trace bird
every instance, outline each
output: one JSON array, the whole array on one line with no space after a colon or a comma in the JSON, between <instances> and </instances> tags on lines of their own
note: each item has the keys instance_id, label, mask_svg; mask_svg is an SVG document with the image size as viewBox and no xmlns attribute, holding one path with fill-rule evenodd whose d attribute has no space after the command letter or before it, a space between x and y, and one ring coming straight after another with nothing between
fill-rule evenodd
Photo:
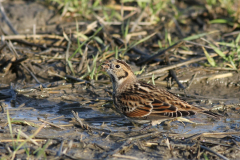
<instances>
[{"instance_id":1,"label":"bird","mask_svg":"<svg viewBox=\"0 0 240 160\"><path fill-rule=\"evenodd\" d=\"M137 79L130 66L124 61L116 59L108 60L102 63L102 68L107 72L110 77L112 84L113 91L112 94L113 102L118 112L119 112L131 121L140 124L148 124L152 126L159 124L164 121L174 119L177 117L182 117L194 115L198 113L202 113L215 118L220 119L221 115L210 111L211 110L201 107L197 107L190 104L183 100L179 97L170 92L163 88L158 88L153 85Z\"/></svg>"}]
</instances>

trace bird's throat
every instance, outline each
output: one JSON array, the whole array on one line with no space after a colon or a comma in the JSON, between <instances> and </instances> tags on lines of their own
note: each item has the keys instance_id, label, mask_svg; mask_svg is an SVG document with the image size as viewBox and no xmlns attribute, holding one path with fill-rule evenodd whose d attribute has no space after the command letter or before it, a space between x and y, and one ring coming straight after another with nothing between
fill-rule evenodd
<instances>
[{"instance_id":1,"label":"bird's throat","mask_svg":"<svg viewBox=\"0 0 240 160\"><path fill-rule=\"evenodd\" d=\"M115 91L119 92L118 93L123 91L127 88L133 84L137 81L137 77L136 79L135 75L128 77L119 79L117 82L115 89Z\"/></svg>"}]
</instances>

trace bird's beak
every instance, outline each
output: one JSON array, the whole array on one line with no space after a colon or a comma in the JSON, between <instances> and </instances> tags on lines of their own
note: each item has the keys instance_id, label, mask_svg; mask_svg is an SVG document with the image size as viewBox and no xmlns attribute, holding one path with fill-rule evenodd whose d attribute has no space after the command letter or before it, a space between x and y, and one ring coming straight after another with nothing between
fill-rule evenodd
<instances>
[{"instance_id":1,"label":"bird's beak","mask_svg":"<svg viewBox=\"0 0 240 160\"><path fill-rule=\"evenodd\" d=\"M101 66L102 68L106 70L110 69L110 62L109 61L105 61Z\"/></svg>"}]
</instances>

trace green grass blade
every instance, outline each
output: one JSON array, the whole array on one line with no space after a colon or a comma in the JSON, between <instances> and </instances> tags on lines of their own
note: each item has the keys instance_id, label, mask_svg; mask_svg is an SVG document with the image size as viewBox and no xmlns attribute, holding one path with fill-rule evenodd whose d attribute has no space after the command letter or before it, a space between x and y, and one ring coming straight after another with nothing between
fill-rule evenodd
<instances>
[{"instance_id":1,"label":"green grass blade","mask_svg":"<svg viewBox=\"0 0 240 160\"><path fill-rule=\"evenodd\" d=\"M218 23L228 23L229 21L225 19L215 19L208 22L211 24Z\"/></svg>"},{"instance_id":2,"label":"green grass blade","mask_svg":"<svg viewBox=\"0 0 240 160\"><path fill-rule=\"evenodd\" d=\"M217 54L223 58L223 59L227 61L228 60L224 53L218 48L211 44L209 44Z\"/></svg>"},{"instance_id":3,"label":"green grass blade","mask_svg":"<svg viewBox=\"0 0 240 160\"><path fill-rule=\"evenodd\" d=\"M233 67L233 69L236 69L237 71L237 68L231 56L228 57L230 62Z\"/></svg>"},{"instance_id":4,"label":"green grass blade","mask_svg":"<svg viewBox=\"0 0 240 160\"><path fill-rule=\"evenodd\" d=\"M196 35L195 35L188 37L184 38L184 40L188 41L198 39L204 36L215 33L219 32L219 30L215 30L207 33L204 33Z\"/></svg>"},{"instance_id":5,"label":"green grass blade","mask_svg":"<svg viewBox=\"0 0 240 160\"><path fill-rule=\"evenodd\" d=\"M101 31L103 27L99 27L101 28L98 28L94 34L81 44L78 48L78 50L82 48L83 44L84 45L91 40ZM70 59L73 58L76 54L77 52L76 51L68 58L68 60L72 60Z\"/></svg>"},{"instance_id":6,"label":"green grass blade","mask_svg":"<svg viewBox=\"0 0 240 160\"><path fill-rule=\"evenodd\" d=\"M236 45L239 46L240 40L240 33L239 33L235 41Z\"/></svg>"},{"instance_id":7,"label":"green grass blade","mask_svg":"<svg viewBox=\"0 0 240 160\"><path fill-rule=\"evenodd\" d=\"M7 108L7 119L9 127L10 134L13 141L13 134L12 125L9 113L9 111ZM13 145L14 150L16 147L15 142L14 144L14 140L12 143Z\"/></svg>"},{"instance_id":8,"label":"green grass blade","mask_svg":"<svg viewBox=\"0 0 240 160\"><path fill-rule=\"evenodd\" d=\"M217 43L220 45L230 47L235 47L235 44L233 43L219 42Z\"/></svg>"},{"instance_id":9,"label":"green grass blade","mask_svg":"<svg viewBox=\"0 0 240 160\"><path fill-rule=\"evenodd\" d=\"M37 155L37 159L38 159L43 156L45 156L45 151L49 145L52 141L50 138L45 145L44 143L44 146L38 151Z\"/></svg>"},{"instance_id":10,"label":"green grass blade","mask_svg":"<svg viewBox=\"0 0 240 160\"><path fill-rule=\"evenodd\" d=\"M206 154L204 153L203 155L205 160L209 160Z\"/></svg>"},{"instance_id":11,"label":"green grass blade","mask_svg":"<svg viewBox=\"0 0 240 160\"><path fill-rule=\"evenodd\" d=\"M154 36L156 33L155 31L154 33L153 33L150 35L142 39L131 46L132 47L133 47L141 43L142 43L147 40Z\"/></svg>"},{"instance_id":12,"label":"green grass blade","mask_svg":"<svg viewBox=\"0 0 240 160\"><path fill-rule=\"evenodd\" d=\"M240 60L240 47L238 47L236 53L237 51L238 60Z\"/></svg>"},{"instance_id":13,"label":"green grass blade","mask_svg":"<svg viewBox=\"0 0 240 160\"><path fill-rule=\"evenodd\" d=\"M208 53L204 47L202 47L203 50L205 55L207 58L207 59L211 66L214 66L212 67L216 66L216 64L214 60Z\"/></svg>"},{"instance_id":14,"label":"green grass blade","mask_svg":"<svg viewBox=\"0 0 240 160\"><path fill-rule=\"evenodd\" d=\"M153 85L155 85L154 74L152 74L152 81Z\"/></svg>"}]
</instances>

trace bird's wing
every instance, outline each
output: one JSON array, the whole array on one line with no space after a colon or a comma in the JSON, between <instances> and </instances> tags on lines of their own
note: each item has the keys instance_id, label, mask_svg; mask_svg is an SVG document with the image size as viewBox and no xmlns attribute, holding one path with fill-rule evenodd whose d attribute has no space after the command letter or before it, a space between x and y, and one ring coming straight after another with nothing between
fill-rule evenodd
<instances>
[{"instance_id":1,"label":"bird's wing","mask_svg":"<svg viewBox=\"0 0 240 160\"><path fill-rule=\"evenodd\" d=\"M117 106L124 115L128 117L139 117L152 116L177 117L190 115L194 115L198 109L184 101L179 99L177 96L173 95L169 92L163 90L163 92L167 92L165 93L160 93L159 90L154 90L157 92L153 93L151 92L142 94L138 92L125 92L115 97Z\"/></svg>"},{"instance_id":2,"label":"bird's wing","mask_svg":"<svg viewBox=\"0 0 240 160\"><path fill-rule=\"evenodd\" d=\"M118 107L122 113L128 117L138 117L153 116L157 116L176 117L184 115L192 115L187 113L185 114L178 113L178 108L173 105L170 104L160 100L153 95L149 94L143 94L145 95L139 94L125 94L127 93L119 95L116 98L116 102Z\"/></svg>"},{"instance_id":3,"label":"bird's wing","mask_svg":"<svg viewBox=\"0 0 240 160\"><path fill-rule=\"evenodd\" d=\"M201 112L205 110L206 109L196 107L192 105L189 104L183 100L171 93L166 90L160 89L159 88L157 92L154 96L155 98L153 102L152 103L153 107L152 114L164 114L165 116L172 117L177 117L194 115L198 112ZM167 110L166 109L164 110L162 109L161 104L163 101L165 104L170 106L170 108L175 108L175 111Z\"/></svg>"},{"instance_id":4,"label":"bird's wing","mask_svg":"<svg viewBox=\"0 0 240 160\"><path fill-rule=\"evenodd\" d=\"M116 102L119 109L122 113L128 117L143 117L149 115L152 111L152 103L151 105L152 100L146 97L146 95L143 95L131 93L122 93L116 97Z\"/></svg>"}]
</instances>

